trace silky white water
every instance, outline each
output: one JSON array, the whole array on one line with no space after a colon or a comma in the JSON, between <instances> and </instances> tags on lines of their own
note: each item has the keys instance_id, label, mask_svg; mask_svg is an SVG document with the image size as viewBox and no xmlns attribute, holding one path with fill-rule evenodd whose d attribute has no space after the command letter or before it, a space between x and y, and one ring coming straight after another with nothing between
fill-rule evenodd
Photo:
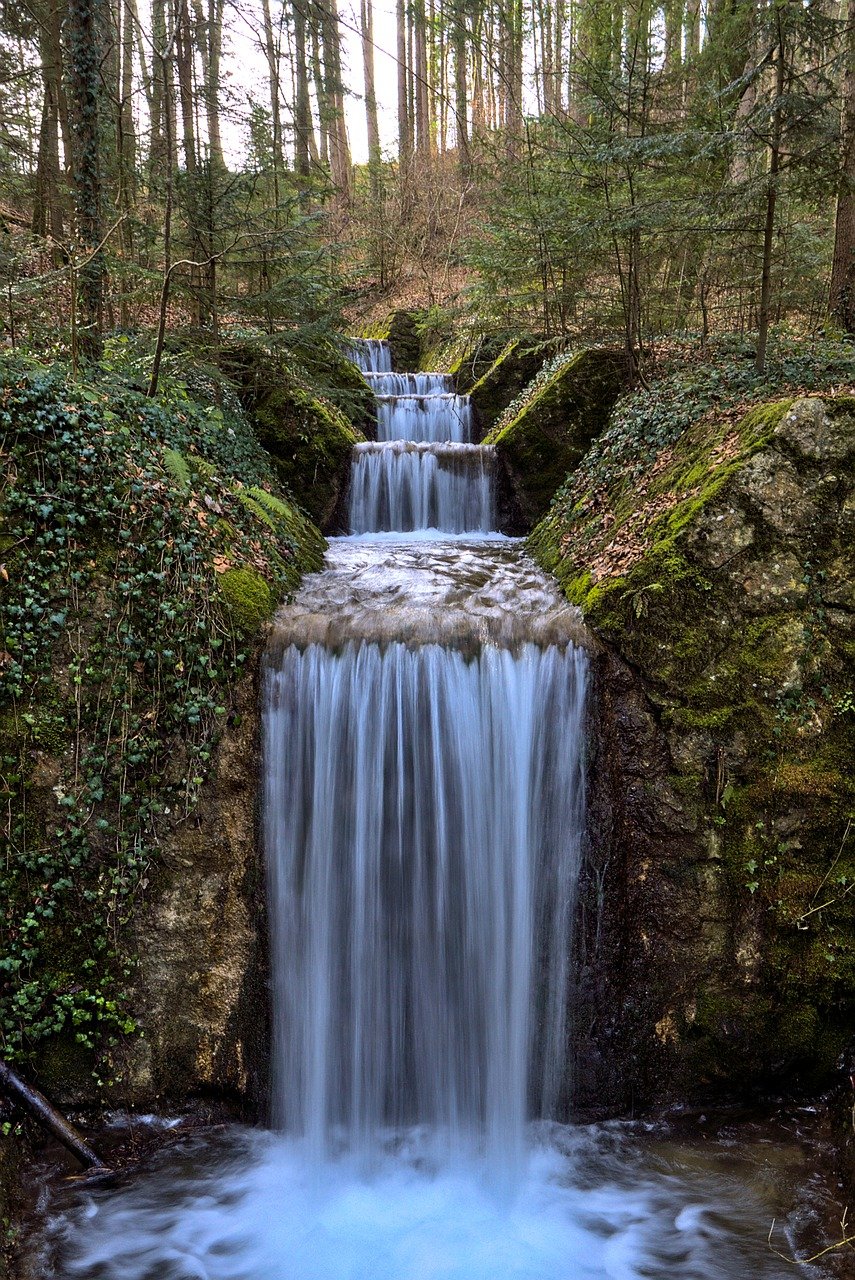
<instances>
[{"instance_id":1,"label":"silky white water","mask_svg":"<svg viewBox=\"0 0 855 1280\"><path fill-rule=\"evenodd\" d=\"M473 443L473 419L468 397L455 395L450 379L444 375L428 373L404 374L391 372L391 358L378 351L376 343L361 342L352 349L377 397L377 441L358 445L353 454L348 503L349 531L355 533L436 529L451 533L490 531L496 528L494 450Z\"/></svg>"},{"instance_id":2,"label":"silky white water","mask_svg":"<svg viewBox=\"0 0 855 1280\"><path fill-rule=\"evenodd\" d=\"M307 577L295 602L279 612L268 651L263 692L263 801L272 995L271 1130L239 1128L183 1139L123 1187L86 1189L56 1202L33 1276L93 1280L776 1280L797 1270L776 1258L765 1241L771 1216L780 1216L781 1180L765 1175L772 1147L738 1165L729 1141L680 1142L653 1126L571 1126L576 893L584 856L588 660L580 617L512 539L375 532L331 541L324 572ZM407 529L437 518L465 528L467 490L457 494L458 510L410 496L404 471L390 481L380 528ZM364 348L363 362L385 377L392 368L385 343ZM434 445L385 446L389 457L437 458ZM791 1152L794 1184L808 1176Z\"/></svg>"},{"instance_id":3,"label":"silky white water","mask_svg":"<svg viewBox=\"0 0 855 1280\"><path fill-rule=\"evenodd\" d=\"M389 443L364 443L354 447L349 492L349 526L352 533L417 531L432 529L452 533L491 531L496 527L495 498L495 457L492 449L472 445L415 443L397 440Z\"/></svg>"}]
</instances>

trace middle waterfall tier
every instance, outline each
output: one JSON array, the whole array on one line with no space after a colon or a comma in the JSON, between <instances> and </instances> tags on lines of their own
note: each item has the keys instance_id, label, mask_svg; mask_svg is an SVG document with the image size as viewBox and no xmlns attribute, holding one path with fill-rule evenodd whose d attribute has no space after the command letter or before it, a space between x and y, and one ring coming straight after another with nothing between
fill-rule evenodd
<instances>
[{"instance_id":1,"label":"middle waterfall tier","mask_svg":"<svg viewBox=\"0 0 855 1280\"><path fill-rule=\"evenodd\" d=\"M495 454L491 448L461 443L419 443L398 440L393 442L359 444L354 450L350 484L349 523L351 533L396 532L436 529L451 533L490 532L496 529L495 494Z\"/></svg>"},{"instance_id":2,"label":"middle waterfall tier","mask_svg":"<svg viewBox=\"0 0 855 1280\"><path fill-rule=\"evenodd\" d=\"M403 440L418 442L471 442L473 437L471 405L468 398L447 392L385 394L377 391L377 437L380 441ZM438 375L387 375L395 379L433 377Z\"/></svg>"}]
</instances>

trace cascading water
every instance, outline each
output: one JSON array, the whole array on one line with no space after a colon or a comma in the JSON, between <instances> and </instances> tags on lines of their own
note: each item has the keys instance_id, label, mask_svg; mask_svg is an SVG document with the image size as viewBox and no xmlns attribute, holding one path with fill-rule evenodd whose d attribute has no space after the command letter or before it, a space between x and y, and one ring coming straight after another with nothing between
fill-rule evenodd
<instances>
[{"instance_id":1,"label":"cascading water","mask_svg":"<svg viewBox=\"0 0 855 1280\"><path fill-rule=\"evenodd\" d=\"M349 641L340 649L289 646L269 676L267 696L267 824L278 1017L276 1105L284 1129L306 1135L318 1156L342 1142L369 1153L384 1130L429 1125L444 1147L477 1149L483 1139L493 1166L520 1168L526 1117L553 1115L567 1064L566 1018L571 919L582 832L582 724L586 676L584 650L526 645L516 653L488 645L473 656L432 644L415 647Z\"/></svg>"},{"instance_id":2,"label":"cascading water","mask_svg":"<svg viewBox=\"0 0 855 1280\"><path fill-rule=\"evenodd\" d=\"M354 534L391 531L400 532L435 529L448 533L487 532L495 529L495 460L492 451L475 445L446 443L432 444L414 443L408 440L395 440L384 444L366 443L355 446L352 464L348 505L350 530Z\"/></svg>"},{"instance_id":3,"label":"cascading water","mask_svg":"<svg viewBox=\"0 0 855 1280\"><path fill-rule=\"evenodd\" d=\"M377 443L357 446L354 452L349 495L350 532L362 533L435 529L446 533L489 532L495 528L494 474L495 458L493 449L472 443L473 423L468 397L455 395L449 379L443 375L394 373L376 368L384 358L376 350L376 343L363 342L352 349L377 396Z\"/></svg>"},{"instance_id":4,"label":"cascading water","mask_svg":"<svg viewBox=\"0 0 855 1280\"><path fill-rule=\"evenodd\" d=\"M295 602L279 614L268 655L264 691L264 805L272 947L274 1116L278 1132L240 1130L184 1142L127 1187L95 1192L56 1217L39 1276L101 1280L672 1280L778 1280L791 1272L765 1246L769 1184L734 1175L731 1144L716 1157L709 1143L681 1146L633 1125L564 1126L572 1049L573 919L584 827L584 736L588 663L577 614L521 552L518 542L496 535L439 539L404 531L440 512L427 502L405 506L393 493L385 522L399 537L333 539L324 572L307 578ZM375 342L358 348L365 364L388 377L389 349Z\"/></svg>"}]
</instances>

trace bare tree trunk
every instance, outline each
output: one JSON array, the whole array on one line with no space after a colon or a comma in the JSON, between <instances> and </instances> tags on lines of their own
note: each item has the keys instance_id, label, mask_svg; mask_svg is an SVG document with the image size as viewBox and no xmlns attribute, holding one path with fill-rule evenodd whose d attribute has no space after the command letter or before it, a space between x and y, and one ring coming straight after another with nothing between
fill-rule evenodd
<instances>
[{"instance_id":1,"label":"bare tree trunk","mask_svg":"<svg viewBox=\"0 0 855 1280\"><path fill-rule=\"evenodd\" d=\"M454 0L454 8L452 13L455 78L455 124L459 166L464 173L468 174L471 168L468 114L466 0Z\"/></svg>"},{"instance_id":2,"label":"bare tree trunk","mask_svg":"<svg viewBox=\"0 0 855 1280\"><path fill-rule=\"evenodd\" d=\"M848 333L855 333L855 4L850 0L846 41L847 55L843 86L842 132L842 149L836 211L834 248L829 295L829 311L834 320Z\"/></svg>"},{"instance_id":3,"label":"bare tree trunk","mask_svg":"<svg viewBox=\"0 0 855 1280\"><path fill-rule=\"evenodd\" d=\"M430 156L431 144L426 27L425 0L413 0L412 14L414 45L413 72L413 84L414 88L416 151L423 160Z\"/></svg>"},{"instance_id":4,"label":"bare tree trunk","mask_svg":"<svg viewBox=\"0 0 855 1280\"><path fill-rule=\"evenodd\" d=\"M408 88L409 70L407 43L407 12L405 0L396 0L396 44L397 66L397 115L399 167L402 184L406 185L409 175L413 145L413 140Z\"/></svg>"},{"instance_id":5,"label":"bare tree trunk","mask_svg":"<svg viewBox=\"0 0 855 1280\"><path fill-rule=\"evenodd\" d=\"M102 346L104 286L104 265L102 253L97 250L103 239L101 199L101 160L99 130L100 71L103 49L103 27L105 15L100 0L69 0L64 32L68 50L67 69L69 100L73 108L74 188L77 235L85 260L79 274L79 310L83 323L80 350L91 359L100 359Z\"/></svg>"},{"instance_id":6,"label":"bare tree trunk","mask_svg":"<svg viewBox=\"0 0 855 1280\"><path fill-rule=\"evenodd\" d=\"M295 164L297 172L304 180L310 176L310 157L318 158L311 112L306 32L306 11L301 0L292 0L294 39L295 100L294 115L295 147Z\"/></svg>"},{"instance_id":7,"label":"bare tree trunk","mask_svg":"<svg viewBox=\"0 0 855 1280\"><path fill-rule=\"evenodd\" d=\"M219 86L223 31L224 0L207 0L207 14L203 9L202 0L193 0L196 30L196 42L201 56L203 81L203 94L210 156L213 164L220 169L225 168L221 137L219 102Z\"/></svg>"},{"instance_id":8,"label":"bare tree trunk","mask_svg":"<svg viewBox=\"0 0 855 1280\"><path fill-rule=\"evenodd\" d=\"M275 184L278 188L278 174L284 167L284 159L281 108L281 52L274 31L269 0L263 0L262 4L265 54L267 62L271 108L272 142L272 156Z\"/></svg>"},{"instance_id":9,"label":"bare tree trunk","mask_svg":"<svg viewBox=\"0 0 855 1280\"><path fill-rule=\"evenodd\" d=\"M328 114L329 161L332 181L340 199L346 203L350 199L351 185L351 159L346 129L341 49L337 0L325 0L322 11L321 34L323 53L323 76L325 107Z\"/></svg>"},{"instance_id":10,"label":"bare tree trunk","mask_svg":"<svg viewBox=\"0 0 855 1280\"><path fill-rule=\"evenodd\" d=\"M361 35L365 99L365 109L369 164L369 177L372 201L376 206L380 199L381 155L378 115L375 85L373 18L373 9L372 0L361 0Z\"/></svg>"}]
</instances>

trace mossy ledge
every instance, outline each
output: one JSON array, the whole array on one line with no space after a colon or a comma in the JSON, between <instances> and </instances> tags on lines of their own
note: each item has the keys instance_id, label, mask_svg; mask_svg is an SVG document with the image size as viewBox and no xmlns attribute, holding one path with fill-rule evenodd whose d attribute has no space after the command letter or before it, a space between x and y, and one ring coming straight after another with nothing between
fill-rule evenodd
<instances>
[{"instance_id":1,"label":"mossy ledge","mask_svg":"<svg viewBox=\"0 0 855 1280\"><path fill-rule=\"evenodd\" d=\"M589 1015L621 1061L635 1061L634 1098L651 1101L760 1087L822 1087L834 1079L843 1053L855 1041L855 785L851 765L855 749L852 674L855 651L855 588L851 555L855 480L855 401L846 395L782 400L716 421L707 415L652 458L639 474L620 474L594 486L582 472L572 476L528 541L533 556L554 573L605 644L596 665L600 730L593 761L593 812L601 830L592 857L606 883L601 968Z\"/></svg>"},{"instance_id":2,"label":"mossy ledge","mask_svg":"<svg viewBox=\"0 0 855 1280\"><path fill-rule=\"evenodd\" d=\"M352 416L313 389L305 373L293 367L273 351L266 351L255 345L232 343L220 351L219 364L236 383L259 441L270 456L280 484L299 497L314 522L325 529L333 515L347 481L353 445L365 438L364 429L371 430L375 411L373 398L359 370L339 355L334 369L339 386L349 393L347 401Z\"/></svg>"},{"instance_id":3,"label":"mossy ledge","mask_svg":"<svg viewBox=\"0 0 855 1280\"><path fill-rule=\"evenodd\" d=\"M491 363L467 388L482 436L488 435L500 414L505 410L535 376L543 363L543 355L527 348L526 340L515 340L503 346ZM463 365L463 369L478 368L477 361L471 360Z\"/></svg>"},{"instance_id":4,"label":"mossy ledge","mask_svg":"<svg viewBox=\"0 0 855 1280\"><path fill-rule=\"evenodd\" d=\"M391 349L393 370L404 372L416 370L421 367L422 342L419 330L419 313L402 309L392 311L379 323L363 327L359 336L366 338L388 341Z\"/></svg>"},{"instance_id":5,"label":"mossy ledge","mask_svg":"<svg viewBox=\"0 0 855 1280\"><path fill-rule=\"evenodd\" d=\"M550 373L547 368L532 384L530 393L523 391L521 404L508 421L500 420L484 438L483 443L493 445L508 479L515 503L524 525L529 528L544 515L553 496L568 475L578 464L591 443L607 424L609 412L626 384L627 366L624 354L616 350L592 348L581 351ZM499 363L494 375L498 382L501 368ZM513 351L506 357L513 360Z\"/></svg>"}]
</instances>

